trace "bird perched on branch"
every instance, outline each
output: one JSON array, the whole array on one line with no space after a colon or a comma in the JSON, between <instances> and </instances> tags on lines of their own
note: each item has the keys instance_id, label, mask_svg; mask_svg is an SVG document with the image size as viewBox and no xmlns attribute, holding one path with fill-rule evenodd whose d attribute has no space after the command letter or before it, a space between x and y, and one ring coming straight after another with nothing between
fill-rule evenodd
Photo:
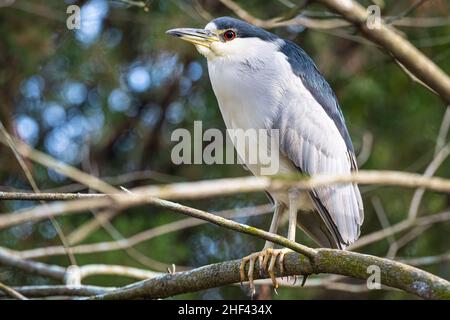
<instances>
[{"instance_id":1,"label":"bird perched on branch","mask_svg":"<svg viewBox=\"0 0 450 320\"><path fill-rule=\"evenodd\" d=\"M228 129L253 129L278 130L279 136L276 147L280 156L277 174L291 174L300 173L308 175L325 174L349 174L357 169L354 149L336 96L311 59L302 48L290 41L282 39L272 33L240 20L228 17L213 19L204 29L181 28L169 30L167 33L194 44L198 51L207 58L210 80L226 125ZM293 191L270 193L275 209L269 232L276 233L280 216L286 212L289 216L288 238L294 242L297 225L321 247L344 249L359 237L364 216L362 199L357 184L349 183L319 187L309 191ZM245 264L250 263L248 279L254 294L253 273L255 262L259 261L260 270L267 270L277 288L274 267L277 262L283 271L283 257L288 249L274 249L272 242L266 242L264 249L244 258L241 267L241 281L244 277ZM261 163L244 163L254 175L261 175ZM240 156L246 150L236 150Z\"/></svg>"}]
</instances>

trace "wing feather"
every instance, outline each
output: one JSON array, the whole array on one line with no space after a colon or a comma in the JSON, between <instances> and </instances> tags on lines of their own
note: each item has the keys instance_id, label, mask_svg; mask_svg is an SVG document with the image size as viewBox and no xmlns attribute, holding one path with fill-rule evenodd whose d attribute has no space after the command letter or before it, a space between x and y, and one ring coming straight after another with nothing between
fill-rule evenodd
<instances>
[{"instance_id":1,"label":"wing feather","mask_svg":"<svg viewBox=\"0 0 450 320\"><path fill-rule=\"evenodd\" d=\"M293 104L285 101L283 109L278 118L273 122L273 127L280 130L280 147L282 154L288 158L297 168L308 175L323 174L335 175L340 174L347 174L356 169L353 159L355 155L347 148L346 143L340 134L333 121L313 98L304 94L300 103ZM337 247L343 248L352 243L359 237L360 229L363 219L363 210L360 192L357 185L349 183L316 188L310 192L310 196L326 227L332 235ZM288 99L292 101L299 101L299 99Z\"/></svg>"},{"instance_id":2,"label":"wing feather","mask_svg":"<svg viewBox=\"0 0 450 320\"><path fill-rule=\"evenodd\" d=\"M280 100L281 109L272 125L280 131L280 149L293 165L303 172L310 175L321 174L347 174L357 170L357 166L353 146L345 122L344 118L335 94L314 63L304 50L291 41L284 40L279 51L284 54L296 78L288 81L285 85L284 95ZM364 216L362 199L357 185L350 183L316 188L310 192L310 197L324 224L334 240L336 247L342 248L354 242L359 236ZM315 230L323 229L316 226Z\"/></svg>"}]
</instances>

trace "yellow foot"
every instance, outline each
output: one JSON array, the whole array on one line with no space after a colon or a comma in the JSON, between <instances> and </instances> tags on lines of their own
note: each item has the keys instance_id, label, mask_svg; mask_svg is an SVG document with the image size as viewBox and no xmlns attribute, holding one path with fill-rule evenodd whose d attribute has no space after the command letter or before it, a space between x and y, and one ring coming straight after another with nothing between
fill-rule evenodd
<instances>
[{"instance_id":1,"label":"yellow foot","mask_svg":"<svg viewBox=\"0 0 450 320\"><path fill-rule=\"evenodd\" d=\"M257 259L259 263L259 271L260 275L263 275L263 272L267 272L271 279L276 292L277 287L278 289L278 283L276 279L274 268L278 257L278 264L281 276L284 274L284 258L285 254L293 251L285 248L283 249L279 249L267 248L265 250L251 254L243 258L240 267L240 276L241 284L245 279L245 269L247 262L249 265L247 275L250 289L252 297L255 293L254 278L254 270Z\"/></svg>"}]
</instances>

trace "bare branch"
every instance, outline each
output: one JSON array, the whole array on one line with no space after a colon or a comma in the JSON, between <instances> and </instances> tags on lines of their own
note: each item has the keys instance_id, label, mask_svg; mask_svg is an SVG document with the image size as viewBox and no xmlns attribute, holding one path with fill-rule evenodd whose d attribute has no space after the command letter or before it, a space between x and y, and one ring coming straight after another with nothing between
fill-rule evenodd
<instances>
[{"instance_id":1,"label":"bare branch","mask_svg":"<svg viewBox=\"0 0 450 320\"><path fill-rule=\"evenodd\" d=\"M365 8L354 0L339 1L335 0L316 0L316 2L323 4L333 11L341 15L355 26L359 28L366 37L384 48L389 52L405 67L420 80L423 82L439 95L446 103L450 103L450 78L432 61L421 52L406 39L399 35L393 28L382 22L376 27L372 27L368 25L367 21L369 14Z\"/></svg>"},{"instance_id":2,"label":"bare branch","mask_svg":"<svg viewBox=\"0 0 450 320\"><path fill-rule=\"evenodd\" d=\"M63 281L66 273L66 269L62 267L54 265L50 265L39 262L25 260L13 253L0 247L0 265L8 266L12 266L20 269L26 272L36 274L54 279L59 281Z\"/></svg>"},{"instance_id":3,"label":"bare branch","mask_svg":"<svg viewBox=\"0 0 450 320\"><path fill-rule=\"evenodd\" d=\"M377 215L379 221L383 230L388 230L391 226L391 225L385 211L381 201L378 196L374 196L371 200L372 200L372 204L374 208L374 210ZM394 236L394 233L386 235L386 239L390 242L391 246L396 244L396 240Z\"/></svg>"},{"instance_id":4,"label":"bare branch","mask_svg":"<svg viewBox=\"0 0 450 320\"><path fill-rule=\"evenodd\" d=\"M450 193L450 180L436 177L427 177L417 174L394 171L361 171L348 175L328 176L318 175L310 178L301 176L286 178L254 177L236 178L200 181L196 182L176 183L167 185L139 187L131 190L132 194L123 193L111 195L89 195L61 194L62 199L69 197L77 197L85 199L54 203L43 206L37 206L31 209L0 215L0 229L28 221L38 221L50 217L78 213L96 208L110 207L114 203L115 209L120 210L137 205L149 204L159 207L164 207L164 203L158 199L198 199L242 193L269 191L279 191L294 188L302 190L307 190L326 185L355 182L362 184L374 184L410 187L415 188L420 187L427 188L431 190ZM28 199L55 199L55 194L42 194L28 195ZM0 192L0 199L22 199L23 194L16 196L12 193Z\"/></svg>"},{"instance_id":5,"label":"bare branch","mask_svg":"<svg viewBox=\"0 0 450 320\"><path fill-rule=\"evenodd\" d=\"M446 211L441 213L425 216L420 218L404 220L398 223L393 225L387 229L383 229L369 234L361 237L353 244L348 247L348 249L353 250L367 245L383 239L393 234L404 231L413 226L423 226L446 221L450 221L450 211Z\"/></svg>"},{"instance_id":6,"label":"bare branch","mask_svg":"<svg viewBox=\"0 0 450 320\"><path fill-rule=\"evenodd\" d=\"M339 274L364 280L368 278L367 268L372 265L380 266L382 283L387 286L398 288L426 299L450 299L450 283L429 273L401 263L373 256L350 252L330 249L317 249L312 260L294 253L285 256L285 273L281 275L280 270L276 270L278 276L286 276L325 273ZM234 260L201 267L190 271L164 275L140 282L94 297L94 299L109 299L164 298L182 293L193 292L235 283L239 282L239 267L242 260ZM256 269L254 275L255 279L267 278L266 274L261 276Z\"/></svg>"},{"instance_id":7,"label":"bare branch","mask_svg":"<svg viewBox=\"0 0 450 320\"><path fill-rule=\"evenodd\" d=\"M28 300L27 298L20 293L18 292L14 289L8 286L7 286L1 282L0 283L0 297L2 292L7 296L8 296L15 299L24 300Z\"/></svg>"},{"instance_id":8,"label":"bare branch","mask_svg":"<svg viewBox=\"0 0 450 320\"><path fill-rule=\"evenodd\" d=\"M414 228L399 239L390 245L388 252L386 255L387 258L394 259L397 254L398 250L399 250L407 244L413 240L420 236L428 229L433 225L421 225L423 226L418 226Z\"/></svg>"},{"instance_id":9,"label":"bare branch","mask_svg":"<svg viewBox=\"0 0 450 320\"><path fill-rule=\"evenodd\" d=\"M373 134L368 131L363 134L362 141L362 146L357 158L358 167L361 168L369 159L372 152L373 142Z\"/></svg>"},{"instance_id":10,"label":"bare branch","mask_svg":"<svg viewBox=\"0 0 450 320\"><path fill-rule=\"evenodd\" d=\"M117 215L120 213L118 211L111 208L112 209L107 209L97 213L93 209L92 212L94 218L87 222L82 225L70 233L67 237L69 244L72 245L79 243L101 227L107 230L107 223ZM111 232L108 233L113 236Z\"/></svg>"},{"instance_id":11,"label":"bare branch","mask_svg":"<svg viewBox=\"0 0 450 320\"><path fill-rule=\"evenodd\" d=\"M73 254L89 254L99 252L103 252L126 249L129 249L141 243L162 235L168 233L204 224L206 223L206 221L193 218L186 218L141 232L136 234L131 237L124 239L117 239L113 241L79 245L71 247ZM258 207L243 208L235 210L226 210L215 213L217 215L228 218L248 217L272 212L273 209L271 205L256 206ZM60 246L49 246L51 247L46 247L20 251L15 251L14 254L26 259L60 255L64 254L64 247ZM132 251L131 255L136 258ZM162 269L159 265L157 269Z\"/></svg>"},{"instance_id":12,"label":"bare branch","mask_svg":"<svg viewBox=\"0 0 450 320\"><path fill-rule=\"evenodd\" d=\"M416 2L410 6L405 10L399 14L388 19L386 19L386 23L391 24L395 21L396 21L410 14L419 7L429 0L416 0Z\"/></svg>"},{"instance_id":13,"label":"bare branch","mask_svg":"<svg viewBox=\"0 0 450 320\"><path fill-rule=\"evenodd\" d=\"M64 283L68 273L67 269L56 265L52 265L30 260L26 260L18 256L13 252L0 248L0 266L8 266L17 268L25 272L36 274L42 276L51 278ZM160 273L142 269L118 265L94 264L87 265L84 265L79 267L80 280L96 275L113 275L127 277L141 280L151 278L160 275Z\"/></svg>"},{"instance_id":14,"label":"bare branch","mask_svg":"<svg viewBox=\"0 0 450 320\"><path fill-rule=\"evenodd\" d=\"M32 188L35 193L39 193L40 191L36 182L31 172L17 148L12 138L9 134L1 121L0 122L0 130L2 138L4 139L16 158L21 168L25 175L28 182ZM57 221L57 220L50 216L49 219L58 236L64 247L71 264L76 264L76 260L71 252L64 234L61 227ZM41 200L41 204L45 205L45 202Z\"/></svg>"},{"instance_id":15,"label":"bare branch","mask_svg":"<svg viewBox=\"0 0 450 320\"><path fill-rule=\"evenodd\" d=\"M450 127L450 105L448 105L443 118L440 128L438 136L436 141L435 152L435 157L439 152L444 147Z\"/></svg>"},{"instance_id":16,"label":"bare branch","mask_svg":"<svg viewBox=\"0 0 450 320\"><path fill-rule=\"evenodd\" d=\"M440 150L435 156L431 163L429 164L424 173L424 176L430 177L434 175L435 173L450 154L450 143L440 149ZM415 192L411 201L410 207L408 213L408 219L414 219L418 215L419 207L424 194L425 194L425 188L418 188Z\"/></svg>"},{"instance_id":17,"label":"bare branch","mask_svg":"<svg viewBox=\"0 0 450 320\"><path fill-rule=\"evenodd\" d=\"M413 258L409 258L399 259L401 262L417 266L434 264L443 262L448 261L450 260L450 252L440 255L436 256L432 256Z\"/></svg>"},{"instance_id":18,"label":"bare branch","mask_svg":"<svg viewBox=\"0 0 450 320\"><path fill-rule=\"evenodd\" d=\"M90 276L99 275L114 275L126 277L133 278L141 280L152 278L160 275L160 273L150 271L141 269L124 266L115 265L95 264L88 265L80 266L81 276L82 279L86 278Z\"/></svg>"},{"instance_id":19,"label":"bare branch","mask_svg":"<svg viewBox=\"0 0 450 320\"><path fill-rule=\"evenodd\" d=\"M106 293L113 290L118 289L113 287L102 287L87 285L76 286L54 285L48 285L46 286L28 286L14 287L13 289L17 292L28 297L33 298L60 297L68 297L72 296L77 297L83 297L97 295ZM0 293L0 298L2 298L1 291Z\"/></svg>"},{"instance_id":20,"label":"bare branch","mask_svg":"<svg viewBox=\"0 0 450 320\"><path fill-rule=\"evenodd\" d=\"M382 21L379 27L372 28L368 26L367 21L369 14L363 6L353 0L344 1L332 0L314 0L317 2L323 4L333 11L341 15L346 21L339 19L311 19L300 15L288 20L284 20L277 18L266 20L262 20L255 17L231 0L219 0L237 15L241 18L255 25L266 28L271 28L292 25L301 25L309 28L318 29L334 29L351 25L358 27L366 38L386 49L400 64L422 83L433 92L436 92L447 104L450 103L450 78L432 61L428 58L406 39L401 36L389 25ZM411 18L402 18L393 22L393 25L400 24L405 19L410 22Z\"/></svg>"},{"instance_id":21,"label":"bare branch","mask_svg":"<svg viewBox=\"0 0 450 320\"><path fill-rule=\"evenodd\" d=\"M88 174L78 169L53 158L43 152L37 151L18 139L13 139L14 144L17 151L21 156L27 158L44 166L54 170L57 172L83 184L90 187L92 189L105 193L109 193L113 194L121 191L94 176ZM8 145L8 142L1 136L0 140L3 144Z\"/></svg>"}]
</instances>

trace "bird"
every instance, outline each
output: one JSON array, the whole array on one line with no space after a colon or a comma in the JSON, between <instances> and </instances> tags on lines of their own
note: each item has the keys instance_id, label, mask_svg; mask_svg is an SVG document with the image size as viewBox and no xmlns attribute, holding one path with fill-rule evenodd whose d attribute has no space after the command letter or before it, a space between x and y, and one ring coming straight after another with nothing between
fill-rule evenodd
<instances>
[{"instance_id":1,"label":"bird","mask_svg":"<svg viewBox=\"0 0 450 320\"><path fill-rule=\"evenodd\" d=\"M201 55L206 57L210 81L227 129L247 129L278 130L279 135L276 147L280 157L278 169L274 175L290 174L317 175L347 175L358 170L354 148L336 95L310 56L297 44L259 27L233 17L219 17L209 22L203 29L187 28L175 28L165 32L170 35L193 44ZM296 241L296 227L300 228L320 247L344 250L358 239L364 218L363 202L357 183L346 183L336 185L322 186L308 190L291 190L268 193L274 204L274 212L268 232L277 233L280 217L288 213L288 224L287 239ZM253 295L255 291L253 271L257 260L261 271L267 271L272 280L274 287L278 288L274 268L277 262L283 275L284 255L291 250L284 248L275 250L273 242L266 241L264 248L243 258L240 267L241 282L245 280L245 266L249 264L247 277ZM247 163L243 160L247 168L256 176L261 175L261 163ZM238 155L246 150L237 150Z\"/></svg>"}]
</instances>

